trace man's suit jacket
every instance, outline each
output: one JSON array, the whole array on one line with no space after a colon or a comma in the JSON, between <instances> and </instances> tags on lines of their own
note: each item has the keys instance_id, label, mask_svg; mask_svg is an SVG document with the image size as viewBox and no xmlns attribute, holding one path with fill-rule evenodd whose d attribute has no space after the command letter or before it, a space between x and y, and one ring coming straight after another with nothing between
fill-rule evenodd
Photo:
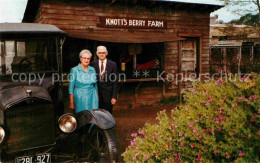
<instances>
[{"instance_id":1,"label":"man's suit jacket","mask_svg":"<svg viewBox=\"0 0 260 163\"><path fill-rule=\"evenodd\" d=\"M102 100L107 103L111 103L111 98L117 98L118 80L118 72L116 63L108 59L107 60L105 71L104 80L101 80L101 76L99 66L99 60L96 60L91 63L91 67L92 65L95 69L97 74L98 84L98 88L99 98L102 102Z\"/></svg>"}]
</instances>

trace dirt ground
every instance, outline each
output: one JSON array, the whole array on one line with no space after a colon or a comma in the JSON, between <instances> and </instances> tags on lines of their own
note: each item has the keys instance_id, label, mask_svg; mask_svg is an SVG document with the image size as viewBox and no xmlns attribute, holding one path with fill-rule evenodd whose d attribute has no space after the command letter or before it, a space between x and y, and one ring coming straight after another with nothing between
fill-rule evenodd
<instances>
[{"instance_id":1,"label":"dirt ground","mask_svg":"<svg viewBox=\"0 0 260 163\"><path fill-rule=\"evenodd\" d=\"M145 107L140 107L132 109L120 110L115 110L113 113L113 117L114 115L117 124L116 125L114 129L117 145L119 157L119 162L124 162L123 159L122 154L125 150L130 144L131 139L132 141L131 135L132 133L137 132L139 128L143 127L145 123L155 123L159 122L155 119L158 112L162 110L166 110L169 111L175 106L171 105L157 105L159 106Z\"/></svg>"}]
</instances>

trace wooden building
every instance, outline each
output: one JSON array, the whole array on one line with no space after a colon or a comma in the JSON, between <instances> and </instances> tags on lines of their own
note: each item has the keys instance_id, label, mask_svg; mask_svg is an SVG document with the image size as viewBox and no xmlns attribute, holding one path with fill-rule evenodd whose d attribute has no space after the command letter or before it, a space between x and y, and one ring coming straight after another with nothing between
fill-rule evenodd
<instances>
[{"instance_id":1,"label":"wooden building","mask_svg":"<svg viewBox=\"0 0 260 163\"><path fill-rule=\"evenodd\" d=\"M98 45L105 45L108 49L108 58L116 62L121 74L126 76L120 82L117 108L132 107L133 105L150 104L160 100L165 97L179 96L181 89L188 87L188 82L181 82L178 73L190 74L193 73L196 75L209 72L209 30L210 12L218 9L223 6L215 4L189 3L180 2L173 0L164 1L160 0L75 0L28 0L27 8L24 15L23 22L31 22L56 25L59 28L67 32L69 37L66 40L63 49L64 71L68 73L70 68L78 64L78 52L84 48L88 48L94 55Z\"/></svg>"},{"instance_id":2,"label":"wooden building","mask_svg":"<svg viewBox=\"0 0 260 163\"><path fill-rule=\"evenodd\" d=\"M255 72L260 73L260 31L259 33L260 28L246 25L224 24L217 24L216 20L218 16L211 17L210 32L210 74L219 73L243 73L241 74Z\"/></svg>"}]
</instances>

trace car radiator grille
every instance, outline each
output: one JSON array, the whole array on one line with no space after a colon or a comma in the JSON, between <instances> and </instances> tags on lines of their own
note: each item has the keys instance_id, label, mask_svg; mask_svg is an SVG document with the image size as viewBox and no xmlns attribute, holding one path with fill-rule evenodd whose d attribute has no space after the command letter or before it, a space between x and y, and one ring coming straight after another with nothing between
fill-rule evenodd
<instances>
[{"instance_id":1,"label":"car radiator grille","mask_svg":"<svg viewBox=\"0 0 260 163\"><path fill-rule=\"evenodd\" d=\"M11 153L29 149L42 146L50 145L55 142L55 119L54 112L52 104L40 104L36 102L32 104L25 106L24 105L16 107L8 108L5 113L5 117L7 129L7 141L5 145L7 149L6 152Z\"/></svg>"}]
</instances>

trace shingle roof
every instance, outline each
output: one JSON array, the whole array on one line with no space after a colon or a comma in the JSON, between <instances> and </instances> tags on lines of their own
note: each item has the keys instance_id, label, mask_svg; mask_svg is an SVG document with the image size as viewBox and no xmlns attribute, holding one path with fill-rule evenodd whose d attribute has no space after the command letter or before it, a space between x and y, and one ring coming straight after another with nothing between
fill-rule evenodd
<instances>
[{"instance_id":1,"label":"shingle roof","mask_svg":"<svg viewBox=\"0 0 260 163\"><path fill-rule=\"evenodd\" d=\"M170 8L174 10L183 10L190 11L203 12L207 12L209 13L214 11L224 6L220 3L213 0L136 0L132 1L128 0L105 0L107 1L101 0L86 0L82 1L78 0L66 0L68 1L63 1L61 2L80 3L86 3L86 4L103 2L104 3L111 3L109 4L116 3L123 4L125 5L129 3L130 5L128 6L139 5L147 6L149 9L155 7L161 7L165 8L166 7ZM33 22L39 8L41 1L42 0L28 0L27 6L24 15L22 22ZM50 0L48 2L50 1L57 2L62 0Z\"/></svg>"},{"instance_id":2,"label":"shingle roof","mask_svg":"<svg viewBox=\"0 0 260 163\"><path fill-rule=\"evenodd\" d=\"M219 2L215 0L149 0L152 1L156 1L160 2L158 1L165 2L177 2L186 3L201 4L212 5L216 5L223 6L223 3L221 2Z\"/></svg>"}]
</instances>

